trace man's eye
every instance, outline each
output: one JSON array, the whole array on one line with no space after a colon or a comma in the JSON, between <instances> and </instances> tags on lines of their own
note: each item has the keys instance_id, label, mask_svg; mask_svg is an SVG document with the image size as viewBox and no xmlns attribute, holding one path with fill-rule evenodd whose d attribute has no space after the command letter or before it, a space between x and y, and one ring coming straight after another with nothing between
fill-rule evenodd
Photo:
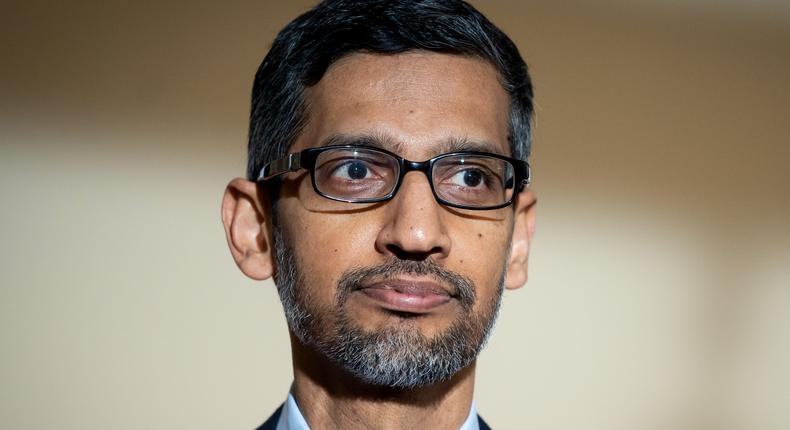
<instances>
[{"instance_id":1,"label":"man's eye","mask_svg":"<svg viewBox=\"0 0 790 430\"><path fill-rule=\"evenodd\" d=\"M366 163L361 161L349 161L337 167L333 172L333 176L348 180L358 180L365 179L370 173L369 169Z\"/></svg>"},{"instance_id":2,"label":"man's eye","mask_svg":"<svg viewBox=\"0 0 790 430\"><path fill-rule=\"evenodd\" d=\"M465 169L457 172L447 181L458 186L475 188L488 181L487 179L482 171L478 169Z\"/></svg>"}]
</instances>

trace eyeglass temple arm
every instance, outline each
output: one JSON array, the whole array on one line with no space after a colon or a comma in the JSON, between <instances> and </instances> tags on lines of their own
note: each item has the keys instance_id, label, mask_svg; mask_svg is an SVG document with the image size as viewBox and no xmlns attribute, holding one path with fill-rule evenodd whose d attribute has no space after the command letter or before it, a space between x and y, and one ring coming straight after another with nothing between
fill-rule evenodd
<instances>
[{"instance_id":1,"label":"eyeglass temple arm","mask_svg":"<svg viewBox=\"0 0 790 430\"><path fill-rule=\"evenodd\" d=\"M525 176L518 185L516 192L519 192L525 185L529 185L531 182L531 168L527 163L525 166ZM514 178L511 178L506 181L505 186L506 189L512 188L515 184L514 183Z\"/></svg>"},{"instance_id":2,"label":"eyeglass temple arm","mask_svg":"<svg viewBox=\"0 0 790 430\"><path fill-rule=\"evenodd\" d=\"M285 173L297 171L301 169L300 158L300 153L291 153L286 157L267 163L261 170L257 180L258 182L267 180L271 178Z\"/></svg>"},{"instance_id":3,"label":"eyeglass temple arm","mask_svg":"<svg viewBox=\"0 0 790 430\"><path fill-rule=\"evenodd\" d=\"M522 181L522 185L529 185L531 184L532 174L531 166L527 163L525 163L525 177Z\"/></svg>"}]
</instances>

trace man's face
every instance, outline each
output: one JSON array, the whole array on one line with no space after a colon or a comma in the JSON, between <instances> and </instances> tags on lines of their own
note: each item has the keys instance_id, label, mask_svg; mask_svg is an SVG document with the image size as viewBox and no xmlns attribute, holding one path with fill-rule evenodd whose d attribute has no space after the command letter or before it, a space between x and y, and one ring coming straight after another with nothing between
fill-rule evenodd
<instances>
[{"instance_id":1,"label":"man's face","mask_svg":"<svg viewBox=\"0 0 790 430\"><path fill-rule=\"evenodd\" d=\"M462 348L469 356L460 366L468 364L478 352L496 316L513 228L513 208L475 211L448 208L437 204L425 175L420 172L408 172L396 196L388 202L375 204L352 204L331 201L315 194L306 171L289 174L283 182L277 203L280 264L294 265L296 271L289 274L285 266L278 269L277 282L281 290L290 282L295 302L291 313L311 314L298 338L330 356L344 345L333 345L366 337L373 345L374 362L403 349L415 348L405 355L424 361L419 348L438 354L433 348ZM373 136L385 148L409 160L421 161L452 150L453 143L464 142L476 149L509 156L508 131L509 97L500 84L495 69L483 60L453 55L414 52L395 55L353 54L333 64L319 83L306 92L308 123L289 152L320 146L335 137ZM436 381L429 379L401 383L411 386ZM293 328L294 314L288 318Z\"/></svg>"}]
</instances>

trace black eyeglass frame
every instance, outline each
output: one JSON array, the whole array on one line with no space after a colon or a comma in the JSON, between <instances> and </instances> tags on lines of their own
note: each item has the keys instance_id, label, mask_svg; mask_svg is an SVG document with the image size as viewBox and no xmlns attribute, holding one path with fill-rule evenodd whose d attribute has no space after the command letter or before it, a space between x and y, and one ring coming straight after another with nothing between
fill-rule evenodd
<instances>
[{"instance_id":1,"label":"black eyeglass frame","mask_svg":"<svg viewBox=\"0 0 790 430\"><path fill-rule=\"evenodd\" d=\"M411 161L389 151L375 147L355 145L332 145L322 147L310 148L290 154L283 158L272 161L263 166L256 182L264 182L288 172L295 172L303 169L308 170L314 191L323 197L331 200L349 203L375 203L390 200L396 195L406 174L412 171L420 171L426 175L434 197L440 204L459 209L480 210L490 210L502 208L512 204L515 197L531 180L531 170L528 162L493 153L478 151L462 151L446 153L421 162ZM319 155L323 152L337 149L359 149L378 152L388 155L398 160L399 170L397 181L392 190L385 196L367 199L344 199L326 194L317 187L315 180L315 165ZM483 156L502 160L512 164L514 173L513 180L515 188L509 199L501 204L481 207L462 205L450 202L440 197L435 190L432 176L433 166L437 161L452 156Z\"/></svg>"}]
</instances>

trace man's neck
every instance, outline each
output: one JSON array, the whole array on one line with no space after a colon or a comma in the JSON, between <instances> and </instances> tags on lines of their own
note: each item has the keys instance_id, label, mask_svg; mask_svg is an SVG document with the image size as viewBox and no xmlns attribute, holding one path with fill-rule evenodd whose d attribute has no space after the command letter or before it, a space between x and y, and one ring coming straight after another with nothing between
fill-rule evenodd
<instances>
[{"instance_id":1,"label":"man's neck","mask_svg":"<svg viewBox=\"0 0 790 430\"><path fill-rule=\"evenodd\" d=\"M461 370L449 380L439 384L413 389L396 389L367 385L330 363L323 357L298 345L293 346L294 381L292 392L302 413L312 429L412 429L423 428L457 430L463 423L469 414L472 402L474 386L474 363Z\"/></svg>"}]
</instances>

